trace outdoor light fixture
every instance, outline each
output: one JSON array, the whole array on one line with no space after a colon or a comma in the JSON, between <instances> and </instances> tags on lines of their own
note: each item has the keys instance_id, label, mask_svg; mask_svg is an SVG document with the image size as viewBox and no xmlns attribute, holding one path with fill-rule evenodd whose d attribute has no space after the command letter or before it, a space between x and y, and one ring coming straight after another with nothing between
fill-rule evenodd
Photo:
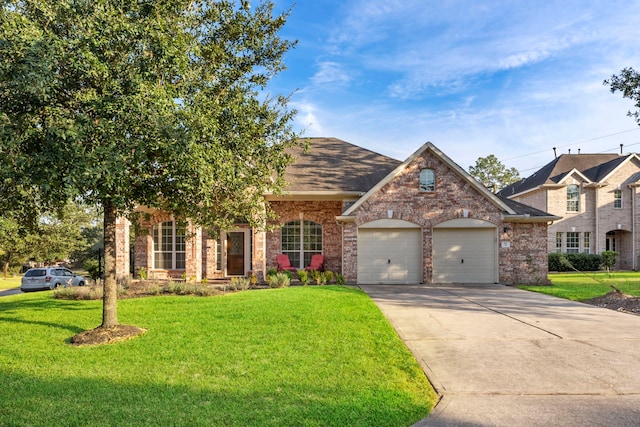
<instances>
[{"instance_id":1,"label":"outdoor light fixture","mask_svg":"<svg viewBox=\"0 0 640 427\"><path fill-rule=\"evenodd\" d=\"M393 215L394 211L392 210L387 210L387 216L389 219L393 218Z\"/></svg>"},{"instance_id":2,"label":"outdoor light fixture","mask_svg":"<svg viewBox=\"0 0 640 427\"><path fill-rule=\"evenodd\" d=\"M463 209L462 214L463 212L463 217L466 218L468 218L469 214L469 210L467 209Z\"/></svg>"}]
</instances>

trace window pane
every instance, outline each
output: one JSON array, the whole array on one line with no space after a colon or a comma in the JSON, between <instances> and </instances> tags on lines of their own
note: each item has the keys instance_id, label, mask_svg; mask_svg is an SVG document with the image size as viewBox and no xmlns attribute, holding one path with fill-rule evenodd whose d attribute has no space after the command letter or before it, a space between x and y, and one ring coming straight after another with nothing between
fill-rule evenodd
<instances>
[{"instance_id":1,"label":"window pane","mask_svg":"<svg viewBox=\"0 0 640 427\"><path fill-rule=\"evenodd\" d=\"M186 254L185 231L184 227L177 227L173 221L167 221L155 226L152 233L153 237L154 261L154 268L161 269L185 269L185 264Z\"/></svg>"},{"instance_id":2,"label":"window pane","mask_svg":"<svg viewBox=\"0 0 640 427\"><path fill-rule=\"evenodd\" d=\"M579 212L579 187L576 185L569 185L567 188L567 211L572 212Z\"/></svg>"},{"instance_id":3,"label":"window pane","mask_svg":"<svg viewBox=\"0 0 640 427\"><path fill-rule=\"evenodd\" d=\"M579 241L580 243L579 237L580 233L574 232L568 232L567 235L567 253L575 253L579 252Z\"/></svg>"},{"instance_id":4,"label":"window pane","mask_svg":"<svg viewBox=\"0 0 640 427\"><path fill-rule=\"evenodd\" d=\"M583 252L589 254L590 252L590 232L586 232L584 233L583 248Z\"/></svg>"},{"instance_id":5,"label":"window pane","mask_svg":"<svg viewBox=\"0 0 640 427\"><path fill-rule=\"evenodd\" d=\"M557 232L556 235L556 251L557 253L561 253L562 251L562 234L561 232Z\"/></svg>"},{"instance_id":6,"label":"window pane","mask_svg":"<svg viewBox=\"0 0 640 427\"><path fill-rule=\"evenodd\" d=\"M420 173L420 191L430 192L435 190L435 172L431 169L422 169Z\"/></svg>"},{"instance_id":7,"label":"window pane","mask_svg":"<svg viewBox=\"0 0 640 427\"><path fill-rule=\"evenodd\" d=\"M298 221L287 222L281 229L282 244L281 253L288 255L292 266L299 268L303 268L309 264L312 255L322 253L322 225L311 221Z\"/></svg>"},{"instance_id":8,"label":"window pane","mask_svg":"<svg viewBox=\"0 0 640 427\"><path fill-rule=\"evenodd\" d=\"M621 207L622 209L622 190L615 190L614 193L614 208L620 209Z\"/></svg>"}]
</instances>

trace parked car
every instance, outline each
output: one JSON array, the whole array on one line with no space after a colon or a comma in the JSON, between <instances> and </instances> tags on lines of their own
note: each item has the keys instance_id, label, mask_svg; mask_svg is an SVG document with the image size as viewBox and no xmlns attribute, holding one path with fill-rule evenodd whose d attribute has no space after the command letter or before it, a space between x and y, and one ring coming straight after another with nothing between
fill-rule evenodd
<instances>
[{"instance_id":1,"label":"parked car","mask_svg":"<svg viewBox=\"0 0 640 427\"><path fill-rule=\"evenodd\" d=\"M45 268L32 268L27 271L22 278L20 290L24 292L47 289L53 289L61 287L74 286L84 286L86 282L83 276L74 274L72 271L61 267L49 267Z\"/></svg>"}]
</instances>

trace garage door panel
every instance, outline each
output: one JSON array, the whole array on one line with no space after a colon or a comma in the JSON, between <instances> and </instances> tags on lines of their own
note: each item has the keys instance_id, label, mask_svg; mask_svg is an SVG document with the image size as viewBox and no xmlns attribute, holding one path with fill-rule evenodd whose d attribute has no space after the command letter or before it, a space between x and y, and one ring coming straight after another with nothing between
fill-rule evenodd
<instances>
[{"instance_id":1,"label":"garage door panel","mask_svg":"<svg viewBox=\"0 0 640 427\"><path fill-rule=\"evenodd\" d=\"M420 229L360 229L358 236L358 283L383 283L387 284L414 283L420 283L422 275L422 252L421 247L422 241Z\"/></svg>"},{"instance_id":2,"label":"garage door panel","mask_svg":"<svg viewBox=\"0 0 640 427\"><path fill-rule=\"evenodd\" d=\"M439 229L435 228L433 235L433 281L448 283L494 283L497 279L496 267L497 263L497 248L495 228L473 228Z\"/></svg>"}]
</instances>

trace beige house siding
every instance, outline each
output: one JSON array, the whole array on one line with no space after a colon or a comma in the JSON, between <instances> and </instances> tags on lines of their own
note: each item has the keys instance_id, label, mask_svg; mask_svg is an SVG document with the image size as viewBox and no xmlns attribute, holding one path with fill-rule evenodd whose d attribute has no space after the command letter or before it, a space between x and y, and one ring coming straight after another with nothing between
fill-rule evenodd
<instances>
[{"instance_id":1,"label":"beige house siding","mask_svg":"<svg viewBox=\"0 0 640 427\"><path fill-rule=\"evenodd\" d=\"M556 252L556 233L562 233L562 253L567 252L567 233L579 233L580 239L579 251L598 254L607 249L615 250L620 254L616 268L625 270L638 269L638 258L636 254L640 248L640 237L636 229L638 223L638 201L635 184L640 172L640 162L634 155L630 160L620 165L602 182L588 182L579 173L565 178L558 184L544 185L542 187L517 196L512 199L563 217L548 227L547 240L548 253ZM580 189L580 205L579 212L567 212L567 186L571 184L578 184ZM618 189L622 194L622 208L614 208L614 193ZM586 232L590 234L589 248L585 246L584 237Z\"/></svg>"}]
</instances>

